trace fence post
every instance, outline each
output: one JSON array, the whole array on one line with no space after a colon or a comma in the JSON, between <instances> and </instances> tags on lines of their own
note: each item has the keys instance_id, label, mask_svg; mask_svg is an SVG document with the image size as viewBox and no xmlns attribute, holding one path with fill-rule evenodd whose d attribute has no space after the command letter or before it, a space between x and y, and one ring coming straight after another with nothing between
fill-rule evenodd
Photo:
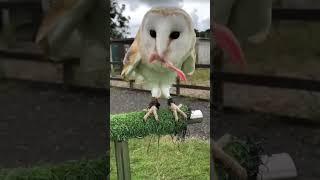
<instances>
[{"instance_id":1,"label":"fence post","mask_svg":"<svg viewBox=\"0 0 320 180\"><path fill-rule=\"evenodd\" d=\"M177 76L176 81L176 93L179 97L180 93L180 80Z\"/></svg>"},{"instance_id":2,"label":"fence post","mask_svg":"<svg viewBox=\"0 0 320 180\"><path fill-rule=\"evenodd\" d=\"M133 89L133 85L134 81L132 79L131 81L130 79L129 84L130 89Z\"/></svg>"},{"instance_id":3,"label":"fence post","mask_svg":"<svg viewBox=\"0 0 320 180\"><path fill-rule=\"evenodd\" d=\"M117 170L117 174L118 180L131 180L130 166L129 151L128 145L128 141L114 141L115 147L116 162Z\"/></svg>"}]
</instances>

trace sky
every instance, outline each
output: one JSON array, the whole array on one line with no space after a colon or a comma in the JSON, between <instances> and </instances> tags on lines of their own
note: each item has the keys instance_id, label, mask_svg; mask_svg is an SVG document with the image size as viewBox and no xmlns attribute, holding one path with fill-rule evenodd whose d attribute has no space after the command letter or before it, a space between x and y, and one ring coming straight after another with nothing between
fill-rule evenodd
<instances>
[{"instance_id":1,"label":"sky","mask_svg":"<svg viewBox=\"0 0 320 180\"><path fill-rule=\"evenodd\" d=\"M125 3L126 8L123 14L125 16L130 16L129 27L129 33L128 37L134 37L138 30L140 24L144 15L151 7L158 6L168 6L179 7L183 9L188 13L189 13L193 20L194 27L200 31L204 31L210 27L210 0L118 0L120 6Z\"/></svg>"}]
</instances>

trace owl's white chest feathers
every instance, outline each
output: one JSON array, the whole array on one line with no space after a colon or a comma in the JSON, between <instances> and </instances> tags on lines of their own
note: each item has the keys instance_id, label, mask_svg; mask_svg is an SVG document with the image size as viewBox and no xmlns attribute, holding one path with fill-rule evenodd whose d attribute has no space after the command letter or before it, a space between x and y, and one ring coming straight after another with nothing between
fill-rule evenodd
<instances>
[{"instance_id":1,"label":"owl's white chest feathers","mask_svg":"<svg viewBox=\"0 0 320 180\"><path fill-rule=\"evenodd\" d=\"M144 84L150 87L161 85L171 86L175 81L177 76L175 72L171 71L164 67L161 63L157 62L153 63L155 64L145 63L140 63L136 70L143 78Z\"/></svg>"}]
</instances>

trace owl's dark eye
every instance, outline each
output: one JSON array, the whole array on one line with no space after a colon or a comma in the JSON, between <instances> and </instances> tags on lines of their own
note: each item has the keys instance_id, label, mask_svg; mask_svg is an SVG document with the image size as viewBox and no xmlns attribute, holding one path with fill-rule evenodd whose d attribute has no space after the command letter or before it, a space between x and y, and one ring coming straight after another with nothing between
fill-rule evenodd
<instances>
[{"instance_id":1,"label":"owl's dark eye","mask_svg":"<svg viewBox=\"0 0 320 180\"><path fill-rule=\"evenodd\" d=\"M151 37L154 38L156 38L156 31L154 30L150 30L150 32L149 32Z\"/></svg>"},{"instance_id":2,"label":"owl's dark eye","mask_svg":"<svg viewBox=\"0 0 320 180\"><path fill-rule=\"evenodd\" d=\"M173 39L178 39L180 35L180 32L176 31L174 31L170 34L170 38Z\"/></svg>"}]
</instances>

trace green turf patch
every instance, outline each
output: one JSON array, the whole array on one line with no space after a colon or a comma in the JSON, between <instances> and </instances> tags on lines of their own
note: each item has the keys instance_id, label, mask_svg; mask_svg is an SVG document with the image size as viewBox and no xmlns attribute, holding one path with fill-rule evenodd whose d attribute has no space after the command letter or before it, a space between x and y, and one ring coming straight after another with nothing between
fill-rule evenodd
<instances>
[{"instance_id":1,"label":"green turf patch","mask_svg":"<svg viewBox=\"0 0 320 180\"><path fill-rule=\"evenodd\" d=\"M180 121L175 121L173 114L170 110L166 108L167 109L158 109L159 122L156 121L152 115L147 119L146 123L143 118L146 113L142 111L140 112L134 112L112 115L111 114L110 129L110 134L111 140L115 140L122 141L127 140L133 138L140 138L145 137L149 135L162 135L177 134L182 132L186 130L187 126L186 122L180 114L179 117ZM190 109L186 106L182 106L181 109L183 111L187 114L188 118L190 117L191 113Z\"/></svg>"},{"instance_id":2,"label":"green turf patch","mask_svg":"<svg viewBox=\"0 0 320 180\"><path fill-rule=\"evenodd\" d=\"M35 167L30 168L26 168L4 169L0 170L0 179L3 180L97 180L106 179L107 175L107 162L106 157L93 160L69 161L59 165L46 165Z\"/></svg>"},{"instance_id":3,"label":"green turf patch","mask_svg":"<svg viewBox=\"0 0 320 180\"><path fill-rule=\"evenodd\" d=\"M142 139L129 139L129 150L131 174L132 179L144 179L149 180L153 179L166 180L195 180L193 179L202 180L210 180L210 146L209 141L197 139L187 139L184 141L175 141L169 136L164 136L158 140L158 136L149 136ZM111 146L110 162L111 166L110 180L117 180L117 174L113 142L110 142Z\"/></svg>"}]
</instances>

